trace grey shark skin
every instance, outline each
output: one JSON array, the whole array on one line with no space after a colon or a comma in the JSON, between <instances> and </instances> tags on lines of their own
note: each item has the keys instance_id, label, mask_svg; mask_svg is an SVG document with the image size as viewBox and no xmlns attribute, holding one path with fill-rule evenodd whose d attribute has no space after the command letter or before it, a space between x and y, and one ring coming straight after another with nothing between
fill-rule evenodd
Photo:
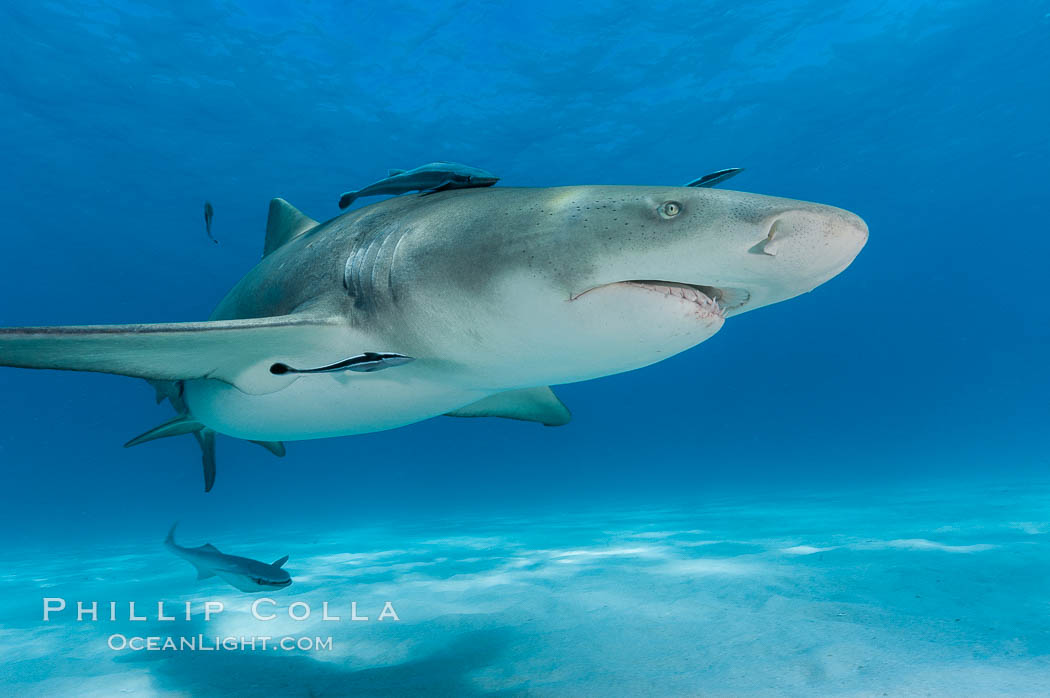
<instances>
[{"instance_id":1,"label":"grey shark skin","mask_svg":"<svg viewBox=\"0 0 1050 698\"><path fill-rule=\"evenodd\" d=\"M271 591L289 586L292 582L290 574L281 567L289 560L287 555L270 564L243 557L224 554L210 544L189 548L178 545L173 538L177 524L173 524L164 543L168 549L194 566L198 572L198 581L216 576L241 591L251 592Z\"/></svg>"},{"instance_id":2,"label":"grey shark skin","mask_svg":"<svg viewBox=\"0 0 1050 698\"><path fill-rule=\"evenodd\" d=\"M431 193L450 189L488 187L493 185L500 179L493 174L481 169L455 163L443 162L435 162L409 170L390 170L388 177L359 190L343 193L339 201L339 207L344 210L359 197L378 195L397 195L412 191Z\"/></svg>"},{"instance_id":3,"label":"grey shark skin","mask_svg":"<svg viewBox=\"0 0 1050 698\"><path fill-rule=\"evenodd\" d=\"M0 365L107 372L161 381L181 381L186 408L192 419L217 433L266 442L358 434L399 427L443 414L465 417L497 416L555 425L569 422L570 413L547 386L592 379L650 365L693 347L717 333L727 318L806 293L842 272L861 250L869 235L863 221L852 213L828 206L740 192L696 187L573 186L552 188L494 188L388 199L318 224L278 198L271 203L265 257L235 285L206 323L0 329ZM273 373L273 366L326 367L367 352L412 357L412 361L374 372Z\"/></svg>"}]
</instances>

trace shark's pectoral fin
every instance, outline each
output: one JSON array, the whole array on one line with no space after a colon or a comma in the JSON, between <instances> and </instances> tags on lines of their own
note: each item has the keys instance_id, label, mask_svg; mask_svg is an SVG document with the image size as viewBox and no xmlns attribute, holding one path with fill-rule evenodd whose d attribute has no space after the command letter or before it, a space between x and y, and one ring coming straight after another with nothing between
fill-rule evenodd
<instances>
[{"instance_id":1,"label":"shark's pectoral fin","mask_svg":"<svg viewBox=\"0 0 1050 698\"><path fill-rule=\"evenodd\" d=\"M130 440L124 444L125 448L132 447L152 440L191 433L202 429L204 425L187 415L180 415Z\"/></svg>"},{"instance_id":2,"label":"shark's pectoral fin","mask_svg":"<svg viewBox=\"0 0 1050 698\"><path fill-rule=\"evenodd\" d=\"M545 386L498 393L448 413L447 416L460 417L497 417L536 422L549 426L559 426L569 423L572 414L550 388Z\"/></svg>"},{"instance_id":3,"label":"shark's pectoral fin","mask_svg":"<svg viewBox=\"0 0 1050 698\"><path fill-rule=\"evenodd\" d=\"M454 180L447 180L432 188L424 190L420 192L420 196L424 196L446 190L450 188L455 184Z\"/></svg>"},{"instance_id":4,"label":"shark's pectoral fin","mask_svg":"<svg viewBox=\"0 0 1050 698\"><path fill-rule=\"evenodd\" d=\"M297 379L298 375L270 371L275 364L289 363L315 365L338 359L317 347L360 347L366 340L359 336L340 318L325 318L303 315L288 315L275 317L189 323L11 328L0 328L0 366L100 372L144 378L153 382L210 378L224 381L249 394L265 394L285 388Z\"/></svg>"},{"instance_id":5,"label":"shark's pectoral fin","mask_svg":"<svg viewBox=\"0 0 1050 698\"><path fill-rule=\"evenodd\" d=\"M284 457L286 454L286 449L284 443L279 441L272 442L268 441L251 440L251 443L259 445L278 457Z\"/></svg>"},{"instance_id":6,"label":"shark's pectoral fin","mask_svg":"<svg viewBox=\"0 0 1050 698\"><path fill-rule=\"evenodd\" d=\"M290 556L286 555L273 562L272 565L279 568L282 567L288 560Z\"/></svg>"}]
</instances>

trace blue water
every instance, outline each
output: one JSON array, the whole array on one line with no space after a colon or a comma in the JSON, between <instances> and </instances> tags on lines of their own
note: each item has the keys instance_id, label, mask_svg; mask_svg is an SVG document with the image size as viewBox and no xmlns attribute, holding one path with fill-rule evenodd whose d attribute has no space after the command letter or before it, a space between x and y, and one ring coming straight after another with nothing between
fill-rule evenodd
<instances>
[{"instance_id":1,"label":"blue water","mask_svg":"<svg viewBox=\"0 0 1050 698\"><path fill-rule=\"evenodd\" d=\"M143 381L99 375L2 369L0 540L5 547L0 625L0 694L92 694L239 695L471 694L1044 694L1050 690L1048 453L1050 308L1046 302L1050 83L1050 2L864 2L648 3L264 3L12 2L0 7L0 211L0 325L199 321L259 258L269 198L280 195L319 221L335 216L337 195L399 168L450 159L493 170L505 185L678 184L724 166L748 168L725 187L830 204L856 212L870 225L870 241L849 270L806 296L731 319L712 340L650 368L556 389L575 417L558 429L507 421L435 419L385 433L291 444L282 461L246 443L220 438L216 490L202 493L198 446L188 436L122 450L122 442L171 416ZM248 598L169 555L159 543L175 518L186 541L269 560L288 553L295 582L279 603L358 600L375 615L386 599L396 603L400 622L335 623L333 652L131 653L106 648L110 625L41 620L41 598L164 601L227 599L232 610L205 630L260 633L242 611ZM203 200L214 202L216 246L203 232Z\"/></svg>"}]
</instances>

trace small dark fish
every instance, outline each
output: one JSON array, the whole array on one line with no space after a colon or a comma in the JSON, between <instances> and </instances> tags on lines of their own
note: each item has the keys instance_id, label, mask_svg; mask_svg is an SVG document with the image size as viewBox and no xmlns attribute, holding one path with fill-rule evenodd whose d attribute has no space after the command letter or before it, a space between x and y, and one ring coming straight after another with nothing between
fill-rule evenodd
<instances>
[{"instance_id":1,"label":"small dark fish","mask_svg":"<svg viewBox=\"0 0 1050 698\"><path fill-rule=\"evenodd\" d=\"M424 195L451 189L485 187L494 185L500 178L484 170L455 163L443 162L435 162L406 171L393 169L388 171L388 177L359 190L343 193L339 201L339 208L346 209L357 197L390 194L397 195L412 191L421 191Z\"/></svg>"},{"instance_id":2,"label":"small dark fish","mask_svg":"<svg viewBox=\"0 0 1050 698\"><path fill-rule=\"evenodd\" d=\"M206 201L204 205L204 217L206 225L206 231L209 238L218 245L218 240L213 237L211 231L211 225L214 214L214 209L210 201Z\"/></svg>"},{"instance_id":3,"label":"small dark fish","mask_svg":"<svg viewBox=\"0 0 1050 698\"><path fill-rule=\"evenodd\" d=\"M689 187L711 188L733 177L742 172L744 168L727 168L707 174L685 185Z\"/></svg>"}]
</instances>

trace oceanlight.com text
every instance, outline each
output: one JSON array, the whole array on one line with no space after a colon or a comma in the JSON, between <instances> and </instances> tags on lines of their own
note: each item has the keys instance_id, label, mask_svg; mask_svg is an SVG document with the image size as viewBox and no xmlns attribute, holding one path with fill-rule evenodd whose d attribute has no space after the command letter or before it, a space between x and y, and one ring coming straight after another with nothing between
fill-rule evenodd
<instances>
[{"instance_id":1,"label":"oceanlight.com text","mask_svg":"<svg viewBox=\"0 0 1050 698\"><path fill-rule=\"evenodd\" d=\"M114 634L109 636L107 643L110 649L116 651L145 651L149 652L168 651L331 651L333 647L332 637L286 636L279 637L265 636L206 636L202 634L194 636L126 636L122 634Z\"/></svg>"}]
</instances>

